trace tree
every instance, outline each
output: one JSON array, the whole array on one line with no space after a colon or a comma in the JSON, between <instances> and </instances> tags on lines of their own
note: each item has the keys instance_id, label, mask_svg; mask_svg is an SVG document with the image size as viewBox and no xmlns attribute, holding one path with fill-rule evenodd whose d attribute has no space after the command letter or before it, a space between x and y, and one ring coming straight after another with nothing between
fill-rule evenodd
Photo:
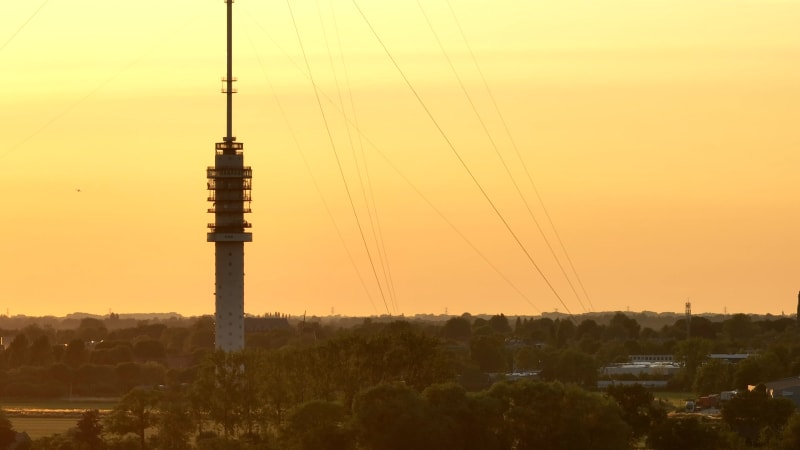
<instances>
[{"instance_id":1,"label":"tree","mask_svg":"<svg viewBox=\"0 0 800 450\"><path fill-rule=\"evenodd\" d=\"M680 375L684 384L687 388L692 386L697 370L707 359L712 347L712 342L705 339L692 338L678 343L675 349L674 358L683 365Z\"/></svg>"},{"instance_id":2,"label":"tree","mask_svg":"<svg viewBox=\"0 0 800 450\"><path fill-rule=\"evenodd\" d=\"M7 352L8 363L12 368L21 366L27 364L28 360L29 346L29 340L25 334L20 333L16 335L14 339L9 346L6 352Z\"/></svg>"},{"instance_id":3,"label":"tree","mask_svg":"<svg viewBox=\"0 0 800 450\"><path fill-rule=\"evenodd\" d=\"M641 328L636 319L630 318L626 315L618 311L612 318L609 324L606 328L604 335L608 338L625 340L638 338L639 333Z\"/></svg>"},{"instance_id":4,"label":"tree","mask_svg":"<svg viewBox=\"0 0 800 450\"><path fill-rule=\"evenodd\" d=\"M80 449L97 450L107 448L101 436L102 435L103 427L100 421L100 415L98 409L91 409L83 412L77 424L74 438Z\"/></svg>"},{"instance_id":5,"label":"tree","mask_svg":"<svg viewBox=\"0 0 800 450\"><path fill-rule=\"evenodd\" d=\"M503 425L498 434L508 440L506 448L510 447L519 450L601 449L618 450L629 448L630 427L622 420L620 409L614 401L599 395L588 392L574 385L564 385L560 383L545 383L523 380L513 383L497 383L489 390L489 394L500 402L502 406L499 410Z\"/></svg>"},{"instance_id":6,"label":"tree","mask_svg":"<svg viewBox=\"0 0 800 450\"><path fill-rule=\"evenodd\" d=\"M184 391L177 387L172 387L160 394L156 407L158 412L156 422L156 433L153 440L159 450L187 450L191 448L189 441L195 424L191 415L186 413L190 406Z\"/></svg>"},{"instance_id":7,"label":"tree","mask_svg":"<svg viewBox=\"0 0 800 450\"><path fill-rule=\"evenodd\" d=\"M63 357L63 362L71 368L76 368L88 361L88 353L83 340L77 339L72 339L69 343Z\"/></svg>"},{"instance_id":8,"label":"tree","mask_svg":"<svg viewBox=\"0 0 800 450\"><path fill-rule=\"evenodd\" d=\"M760 385L751 391L738 395L727 402L722 409L722 420L733 430L743 437L749 445L759 445L762 433L766 431L770 434L776 434L785 426L795 407L791 401L784 398L772 398L767 395L765 385Z\"/></svg>"},{"instance_id":9,"label":"tree","mask_svg":"<svg viewBox=\"0 0 800 450\"><path fill-rule=\"evenodd\" d=\"M491 329L497 333L504 334L508 334L512 332L511 327L505 315L501 314L492 316L488 321L488 324Z\"/></svg>"},{"instance_id":10,"label":"tree","mask_svg":"<svg viewBox=\"0 0 800 450\"><path fill-rule=\"evenodd\" d=\"M518 349L514 355L514 369L517 371L523 371L535 369L539 367L539 363L541 356L539 350L534 347L526 346Z\"/></svg>"},{"instance_id":11,"label":"tree","mask_svg":"<svg viewBox=\"0 0 800 450\"><path fill-rule=\"evenodd\" d=\"M557 380L563 382L575 383L585 388L592 388L596 386L597 376L597 364L595 360L592 356L579 351L569 349L559 352L554 367L552 380Z\"/></svg>"},{"instance_id":12,"label":"tree","mask_svg":"<svg viewBox=\"0 0 800 450\"><path fill-rule=\"evenodd\" d=\"M555 332L554 320L546 317L541 318L528 321L523 324L523 330L518 331L518 334L522 333L522 336L528 338L533 341L542 343L549 342L553 339Z\"/></svg>"},{"instance_id":13,"label":"tree","mask_svg":"<svg viewBox=\"0 0 800 450\"><path fill-rule=\"evenodd\" d=\"M155 386L165 384L167 368L159 362L149 361L139 365L139 382L144 385Z\"/></svg>"},{"instance_id":14,"label":"tree","mask_svg":"<svg viewBox=\"0 0 800 450\"><path fill-rule=\"evenodd\" d=\"M607 388L606 393L615 400L621 411L621 417L631 428L631 443L637 441L648 432L653 425L663 420L666 416L666 412L664 408L655 402L653 395L649 390L639 384L633 385L612 385Z\"/></svg>"},{"instance_id":15,"label":"tree","mask_svg":"<svg viewBox=\"0 0 800 450\"><path fill-rule=\"evenodd\" d=\"M556 321L556 346L560 348L564 347L571 338L575 335L576 327L571 319L560 319Z\"/></svg>"},{"instance_id":16,"label":"tree","mask_svg":"<svg viewBox=\"0 0 800 450\"><path fill-rule=\"evenodd\" d=\"M285 427L282 434L285 448L308 450L344 450L354 448L355 444L354 436L348 425L345 408L339 403L314 400L298 407L288 414Z\"/></svg>"},{"instance_id":17,"label":"tree","mask_svg":"<svg viewBox=\"0 0 800 450\"><path fill-rule=\"evenodd\" d=\"M758 361L755 357L749 357L737 363L734 373L734 385L737 389L746 390L749 385L755 385L764 380L761 375L761 367Z\"/></svg>"},{"instance_id":18,"label":"tree","mask_svg":"<svg viewBox=\"0 0 800 450\"><path fill-rule=\"evenodd\" d=\"M209 418L221 426L225 438L234 436L237 428L241 425L242 417L238 410L243 401L242 385L244 365L241 353L229 352L218 350L211 354L201 368L201 372L193 387L192 397L194 406L199 410L207 413Z\"/></svg>"},{"instance_id":19,"label":"tree","mask_svg":"<svg viewBox=\"0 0 800 450\"><path fill-rule=\"evenodd\" d=\"M705 450L717 448L720 438L718 430L696 417L691 417L671 417L654 425L650 431L646 441L649 448L656 450Z\"/></svg>"},{"instance_id":20,"label":"tree","mask_svg":"<svg viewBox=\"0 0 800 450\"><path fill-rule=\"evenodd\" d=\"M794 412L788 420L786 425L783 429L779 439L778 444L780 450L795 450L800 448L800 413Z\"/></svg>"},{"instance_id":21,"label":"tree","mask_svg":"<svg viewBox=\"0 0 800 450\"><path fill-rule=\"evenodd\" d=\"M483 371L490 372L504 372L508 369L507 362L506 353L502 337L497 335L479 335L472 338L470 342L471 358Z\"/></svg>"},{"instance_id":22,"label":"tree","mask_svg":"<svg viewBox=\"0 0 800 450\"><path fill-rule=\"evenodd\" d=\"M133 357L133 352L130 343L126 342L112 342L111 345L106 346L96 345L90 356L90 362L95 364L114 365L132 361Z\"/></svg>"},{"instance_id":23,"label":"tree","mask_svg":"<svg viewBox=\"0 0 800 450\"><path fill-rule=\"evenodd\" d=\"M475 395L467 394L462 386L454 383L446 383L429 386L422 394L430 418L432 434L437 437L440 448L471 450L487 450L500 449L503 438L500 433L502 426L502 417L501 402L483 392Z\"/></svg>"},{"instance_id":24,"label":"tree","mask_svg":"<svg viewBox=\"0 0 800 450\"><path fill-rule=\"evenodd\" d=\"M161 341L150 338L146 338L136 342L133 347L133 355L138 359L144 361L162 361L166 355L165 349Z\"/></svg>"},{"instance_id":25,"label":"tree","mask_svg":"<svg viewBox=\"0 0 800 450\"><path fill-rule=\"evenodd\" d=\"M94 318L83 318L80 323L77 330L77 337L84 341L101 341L108 335L108 331L105 326L102 320Z\"/></svg>"},{"instance_id":26,"label":"tree","mask_svg":"<svg viewBox=\"0 0 800 450\"><path fill-rule=\"evenodd\" d=\"M590 319L585 319L580 322L575 331L575 337L578 339L582 339L586 338L593 339L599 339L601 335L602 330L594 320Z\"/></svg>"},{"instance_id":27,"label":"tree","mask_svg":"<svg viewBox=\"0 0 800 450\"><path fill-rule=\"evenodd\" d=\"M214 329L215 329L213 317L209 316L202 316L190 328L190 333L188 338L190 350L197 349L213 349L215 340Z\"/></svg>"},{"instance_id":28,"label":"tree","mask_svg":"<svg viewBox=\"0 0 800 450\"><path fill-rule=\"evenodd\" d=\"M785 370L783 365L777 355L773 351L768 351L761 354L751 356L738 363L734 375L734 380L737 388L745 389L750 385L754 385L760 382L782 378L788 375Z\"/></svg>"},{"instance_id":29,"label":"tree","mask_svg":"<svg viewBox=\"0 0 800 450\"><path fill-rule=\"evenodd\" d=\"M6 415L5 411L0 409L0 448L7 448L16 438L16 434L10 421Z\"/></svg>"},{"instance_id":30,"label":"tree","mask_svg":"<svg viewBox=\"0 0 800 450\"><path fill-rule=\"evenodd\" d=\"M387 327L380 337L381 344L385 349L383 353L383 359L387 373L382 374L381 379L402 381L409 386L419 391L432 384L454 379L455 374L451 362L445 353L441 352L439 340L414 330L408 322L395 322Z\"/></svg>"},{"instance_id":31,"label":"tree","mask_svg":"<svg viewBox=\"0 0 800 450\"><path fill-rule=\"evenodd\" d=\"M718 393L722 391L729 390L734 386L733 374L734 372L734 366L726 361L716 359L705 362L697 369L692 390L699 395L706 395L712 393Z\"/></svg>"},{"instance_id":32,"label":"tree","mask_svg":"<svg viewBox=\"0 0 800 450\"><path fill-rule=\"evenodd\" d=\"M693 337L709 339L715 339L717 336L717 328L713 322L706 317L698 316L692 316L691 321L691 336Z\"/></svg>"},{"instance_id":33,"label":"tree","mask_svg":"<svg viewBox=\"0 0 800 450\"><path fill-rule=\"evenodd\" d=\"M722 326L725 334L733 341L741 345L754 336L757 329L748 315L744 314L735 314L730 318L724 321Z\"/></svg>"},{"instance_id":34,"label":"tree","mask_svg":"<svg viewBox=\"0 0 800 450\"><path fill-rule=\"evenodd\" d=\"M121 398L119 402L112 410L110 415L106 418L105 427L110 433L116 434L122 436L128 433L133 433L138 436L141 449L146 449L146 438L145 433L147 429L155 425L157 420L156 412L156 408L159 398L158 392L150 389L134 389Z\"/></svg>"},{"instance_id":35,"label":"tree","mask_svg":"<svg viewBox=\"0 0 800 450\"><path fill-rule=\"evenodd\" d=\"M189 337L190 332L188 328L173 326L165 329L160 338L165 348L168 353L178 353L182 352Z\"/></svg>"},{"instance_id":36,"label":"tree","mask_svg":"<svg viewBox=\"0 0 800 450\"><path fill-rule=\"evenodd\" d=\"M315 359L313 353L293 348L282 348L282 349L256 353L248 352L249 362L244 376L255 375L253 379L248 379L244 388L248 390L253 389L257 392L256 403L246 405L246 416L254 418L258 417L277 428L281 427L287 410L313 399L332 400L333 394L324 387L331 376L347 378L327 363L320 362L320 358ZM361 379L355 378L351 386L360 385ZM353 387L352 396L357 391L358 387ZM316 372L319 376L309 376ZM316 390L318 395L311 394ZM334 376L331 372L338 372Z\"/></svg>"},{"instance_id":37,"label":"tree","mask_svg":"<svg viewBox=\"0 0 800 450\"><path fill-rule=\"evenodd\" d=\"M54 359L50 340L47 335L41 335L33 340L29 352L29 362L31 365L42 366L46 366L51 365Z\"/></svg>"},{"instance_id":38,"label":"tree","mask_svg":"<svg viewBox=\"0 0 800 450\"><path fill-rule=\"evenodd\" d=\"M380 384L364 391L356 397L353 407L354 421L357 427L359 439L370 449L375 450L435 449L448 447L439 447L435 437L428 432L431 421L428 416L425 403L414 391L400 384Z\"/></svg>"},{"instance_id":39,"label":"tree","mask_svg":"<svg viewBox=\"0 0 800 450\"><path fill-rule=\"evenodd\" d=\"M447 320L442 328L441 334L443 338L461 341L468 341L472 334L471 324L465 317L454 317Z\"/></svg>"}]
</instances>

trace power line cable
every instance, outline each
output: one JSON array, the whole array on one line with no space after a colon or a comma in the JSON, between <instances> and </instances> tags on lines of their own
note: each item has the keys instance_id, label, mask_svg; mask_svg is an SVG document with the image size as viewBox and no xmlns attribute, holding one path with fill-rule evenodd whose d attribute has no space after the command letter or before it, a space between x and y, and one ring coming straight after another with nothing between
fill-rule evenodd
<instances>
[{"instance_id":1,"label":"power line cable","mask_svg":"<svg viewBox=\"0 0 800 450\"><path fill-rule=\"evenodd\" d=\"M378 154L401 178L426 203L446 224L452 228L455 233L459 235L470 248L477 253L480 258L488 265L515 291L532 307L541 314L541 310L494 264L490 260L464 233L460 231L453 222L448 219L442 211L433 204L402 172L368 137L364 136L364 139L375 149Z\"/></svg>"},{"instance_id":2,"label":"power line cable","mask_svg":"<svg viewBox=\"0 0 800 450\"><path fill-rule=\"evenodd\" d=\"M508 222L491 199L483 187L469 168L464 160L420 96L394 58L388 48L377 33L371 23L361 9L356 0L352 0L354 5L377 40L417 100L449 147L500 220L504 225L522 251L523 251L529 261L564 308L571 316L571 312L555 288L535 261L530 253L513 230Z\"/></svg>"},{"instance_id":3,"label":"power line cable","mask_svg":"<svg viewBox=\"0 0 800 450\"><path fill-rule=\"evenodd\" d=\"M44 0L36 10L15 30L11 35L0 47L0 53L22 30L22 29L26 27L31 20L36 17L43 7L47 4L49 0Z\"/></svg>"},{"instance_id":4,"label":"power line cable","mask_svg":"<svg viewBox=\"0 0 800 450\"><path fill-rule=\"evenodd\" d=\"M370 139L357 123L351 121L347 116L325 92L320 90L321 97L327 101L329 105L339 112L350 124L357 131L359 138L364 140L413 191L450 227L466 244L516 292L535 310L541 314L541 311L522 290L513 283L461 230L451 221L447 217L418 187L407 177L403 173L380 148L377 143ZM274 45L280 50L283 55L295 68L299 72L317 88L314 81L309 75L291 56L255 18L251 15L254 22Z\"/></svg>"},{"instance_id":5,"label":"power line cable","mask_svg":"<svg viewBox=\"0 0 800 450\"><path fill-rule=\"evenodd\" d=\"M84 95L68 105L63 109L15 144L11 146L4 152L0 154L0 160L22 147L28 142L56 122L65 116L116 79L121 75L140 63L143 59L156 49L163 47L165 43L195 19L196 15L189 17L185 23L175 28L165 37L160 37L149 47L135 59L128 64L124 66L90 90Z\"/></svg>"},{"instance_id":6,"label":"power line cable","mask_svg":"<svg viewBox=\"0 0 800 450\"><path fill-rule=\"evenodd\" d=\"M249 33L245 30L248 39L254 51L255 56L258 63L276 102L280 113L291 136L296 148L317 192L329 218L333 225L337 235L364 291L372 307L373 311L377 314L378 312L371 294L350 250L346 243L341 230L337 223L330 207L325 198L321 188L312 170L307 157L304 152L281 101L274 86L271 81L260 57L255 50L255 46Z\"/></svg>"},{"instance_id":7,"label":"power line cable","mask_svg":"<svg viewBox=\"0 0 800 450\"><path fill-rule=\"evenodd\" d=\"M352 195L347 182L335 144L320 97L317 86L313 79L313 75L310 66L291 5L290 0L287 0L287 4L301 49L307 70L312 82L312 85L315 95L326 130L330 144L334 154L335 158L356 223L367 255L387 313L391 314L382 285L378 276L374 261L370 252L362 226L356 210Z\"/></svg>"},{"instance_id":8,"label":"power line cable","mask_svg":"<svg viewBox=\"0 0 800 450\"><path fill-rule=\"evenodd\" d=\"M363 142L359 128L358 114L357 114L350 81L348 67L345 57L341 40L341 36L333 7L333 0L330 0L331 11L338 44L340 49L340 53L351 107L354 125L358 139L358 145L364 166L364 172L367 182L367 188L372 207L373 214L369 215L371 221L374 219L373 229L377 231L377 240L379 243L379 252L385 265L386 275L392 302L395 310L399 310L397 303L397 296L392 273L390 261L386 248L386 243L383 233L372 181ZM343 114L344 119L349 122L346 115Z\"/></svg>"},{"instance_id":9,"label":"power line cable","mask_svg":"<svg viewBox=\"0 0 800 450\"><path fill-rule=\"evenodd\" d=\"M556 237L561 249L565 256L578 284L583 292L585 298L589 304L590 310L594 310L594 306L570 256L549 212L525 162L501 110L491 89L464 31L456 13L449 0L446 1L456 24L463 41L467 47L473 62L476 67L481 78L484 86L503 125L506 133L511 143L533 189L541 207Z\"/></svg>"},{"instance_id":10,"label":"power line cable","mask_svg":"<svg viewBox=\"0 0 800 450\"><path fill-rule=\"evenodd\" d=\"M382 270L390 301L394 310L397 311L397 301L390 275L388 264L384 257L384 252L380 251L385 248L379 240L379 236L368 198L364 180L359 163L350 127L348 123L341 86L334 62L329 40L325 25L319 0L316 0L318 14L322 31L328 54L337 94L339 102L345 121L345 127L349 143L351 150L359 185L369 221L370 229L377 253L377 258ZM338 27L335 31L337 36L339 44L342 63L346 74L346 65L338 32ZM352 101L352 92L349 88L349 78L347 85L350 96L351 106L354 108ZM363 160L366 171L366 160Z\"/></svg>"},{"instance_id":11,"label":"power line cable","mask_svg":"<svg viewBox=\"0 0 800 450\"><path fill-rule=\"evenodd\" d=\"M586 312L586 308L572 282L543 229L533 212L528 202L491 134L458 72L454 65L433 25L419 0L417 0L417 4L436 41L456 79L464 95L467 99L483 130L489 140L505 171L512 183L516 191L526 208L531 218L560 270L571 289L582 309Z\"/></svg>"}]
</instances>

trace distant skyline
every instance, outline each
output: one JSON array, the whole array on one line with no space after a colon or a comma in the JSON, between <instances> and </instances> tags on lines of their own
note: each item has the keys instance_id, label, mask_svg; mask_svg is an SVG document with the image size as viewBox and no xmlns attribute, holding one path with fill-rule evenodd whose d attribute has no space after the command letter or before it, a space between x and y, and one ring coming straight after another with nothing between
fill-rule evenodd
<instances>
[{"instance_id":1,"label":"distant skyline","mask_svg":"<svg viewBox=\"0 0 800 450\"><path fill-rule=\"evenodd\" d=\"M286 3L239 0L234 5L235 134L245 147L245 164L253 167L253 242L245 248L245 311L250 314L341 315L496 313L534 315L544 312L631 311L681 312L689 300L695 313L795 313L800 289L800 125L800 39L800 2L741 0L566 1L442 0L401 2L325 0L292 3L294 22ZM205 240L208 213L205 168L213 164L214 145L225 133L224 96L218 92L225 67L225 4L218 0L113 3L90 0L76 4L48 0L0 5L0 109L3 206L0 311L31 316L174 311L186 316L214 313L214 247ZM536 263L533 267L437 129L438 125ZM505 162L573 284L566 281L505 170ZM528 179L526 166L583 283L578 283ZM299 34L320 95L323 119L298 41ZM378 250L373 224L379 222L385 250ZM404 75L437 123L432 122L405 81ZM352 209L356 209L370 254L366 252ZM394 59L394 64L371 32L371 25Z\"/></svg>"}]
</instances>

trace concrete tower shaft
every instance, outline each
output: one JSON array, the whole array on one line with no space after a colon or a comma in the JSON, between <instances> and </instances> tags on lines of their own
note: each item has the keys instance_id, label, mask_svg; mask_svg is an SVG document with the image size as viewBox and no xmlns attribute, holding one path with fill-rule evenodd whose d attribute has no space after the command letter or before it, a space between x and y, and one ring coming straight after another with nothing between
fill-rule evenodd
<instances>
[{"instance_id":1,"label":"concrete tower shaft","mask_svg":"<svg viewBox=\"0 0 800 450\"><path fill-rule=\"evenodd\" d=\"M214 223L208 223L210 231L207 235L207 242L215 242L215 348L227 351L236 351L244 348L244 242L252 242L252 234L246 231L251 225L243 218L250 210L252 172L250 167L244 166L243 153L243 144L238 142L232 134L232 95L235 91L232 84L235 80L232 75L232 0L227 0L227 72L224 78L222 91L226 96L226 136L215 147L215 165L207 168L207 184L209 191L208 201L213 205L207 211L214 214Z\"/></svg>"}]
</instances>

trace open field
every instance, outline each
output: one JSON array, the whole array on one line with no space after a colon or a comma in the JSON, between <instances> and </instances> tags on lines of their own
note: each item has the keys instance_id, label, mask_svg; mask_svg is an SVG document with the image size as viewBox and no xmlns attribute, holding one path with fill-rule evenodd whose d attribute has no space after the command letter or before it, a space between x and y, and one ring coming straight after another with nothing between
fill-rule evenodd
<instances>
[{"instance_id":1,"label":"open field","mask_svg":"<svg viewBox=\"0 0 800 450\"><path fill-rule=\"evenodd\" d=\"M78 418L55 418L33 417L14 417L10 419L14 430L21 432L25 432L29 435L31 439L36 439L44 436L48 436L57 433L64 433L68 429L76 426Z\"/></svg>"},{"instance_id":2,"label":"open field","mask_svg":"<svg viewBox=\"0 0 800 450\"><path fill-rule=\"evenodd\" d=\"M0 407L6 412L9 417L14 417L23 416L27 417L36 416L60 416L79 417L83 411L90 409L97 409L101 411L111 410L118 400L117 398L74 398L72 399L55 399L23 401L25 400L4 401L0 402Z\"/></svg>"},{"instance_id":3,"label":"open field","mask_svg":"<svg viewBox=\"0 0 800 450\"><path fill-rule=\"evenodd\" d=\"M68 429L75 426L84 411L90 409L97 409L102 413L110 410L119 400L115 398L74 398L72 399L56 399L29 401L3 401L0 405L7 415L16 431L25 432L33 439L57 433L63 433Z\"/></svg>"}]
</instances>

